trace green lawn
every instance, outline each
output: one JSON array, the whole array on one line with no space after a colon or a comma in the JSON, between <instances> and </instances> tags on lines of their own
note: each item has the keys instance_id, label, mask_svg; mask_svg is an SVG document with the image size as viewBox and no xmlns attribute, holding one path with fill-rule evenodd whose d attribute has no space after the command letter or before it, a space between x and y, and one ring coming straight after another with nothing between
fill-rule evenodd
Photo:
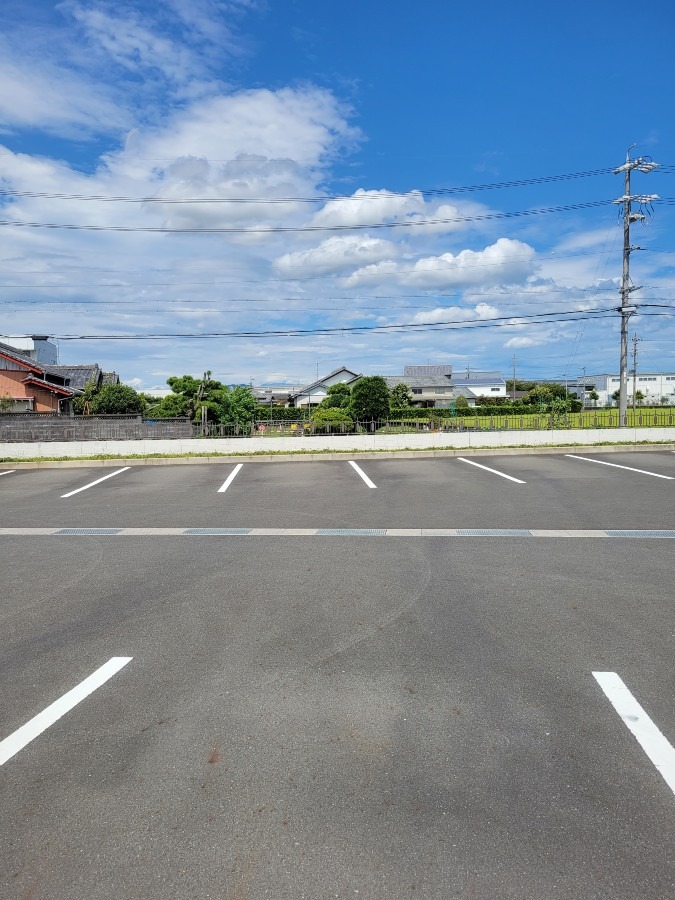
<instances>
[{"instance_id":1,"label":"green lawn","mask_svg":"<svg viewBox=\"0 0 675 900\"><path fill-rule=\"evenodd\" d=\"M491 430L495 429L516 430L536 430L550 428L551 417L547 414L505 415L492 415L460 417L444 420L443 425L445 429L459 428L473 430ZM554 427L577 429L582 428L613 428L618 426L618 410L598 409L569 414L555 420ZM627 427L662 427L675 424L675 408L635 409L635 413L629 408L627 415Z\"/></svg>"}]
</instances>

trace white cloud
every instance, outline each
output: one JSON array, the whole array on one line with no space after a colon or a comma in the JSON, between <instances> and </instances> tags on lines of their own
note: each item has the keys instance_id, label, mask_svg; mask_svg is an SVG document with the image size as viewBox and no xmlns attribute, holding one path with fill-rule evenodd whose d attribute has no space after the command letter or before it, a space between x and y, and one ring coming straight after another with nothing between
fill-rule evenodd
<instances>
[{"instance_id":1,"label":"white cloud","mask_svg":"<svg viewBox=\"0 0 675 900\"><path fill-rule=\"evenodd\" d=\"M511 338L504 343L504 348L514 349L538 346L548 343L549 339L547 335L541 335L537 337L520 336Z\"/></svg>"},{"instance_id":2,"label":"white cloud","mask_svg":"<svg viewBox=\"0 0 675 900\"><path fill-rule=\"evenodd\" d=\"M426 201L422 192L415 190L405 193L397 193L385 190L370 190L358 189L351 196L330 200L314 215L311 224L315 226L348 228L365 226L382 223L397 223L402 226L401 233L410 232L447 233L466 229L473 217L484 215L489 211L485 206L472 202L455 205L439 203L434 199Z\"/></svg>"},{"instance_id":3,"label":"white cloud","mask_svg":"<svg viewBox=\"0 0 675 900\"><path fill-rule=\"evenodd\" d=\"M356 139L359 133L348 124L344 111L333 94L320 88L306 87L298 89L285 88L275 91L265 89L240 91L199 100L174 111L161 125L129 133L122 152L106 155L105 162L118 175L152 180L160 187L161 177L178 160L190 158L229 162L242 158L260 158L291 163L318 178L322 166L328 163L341 146Z\"/></svg>"},{"instance_id":4,"label":"white cloud","mask_svg":"<svg viewBox=\"0 0 675 900\"><path fill-rule=\"evenodd\" d=\"M416 313L409 321L418 324L434 324L443 322L462 321L480 319L484 320L499 316L499 310L495 307L485 303L479 303L474 308L464 307L440 307L432 310Z\"/></svg>"},{"instance_id":5,"label":"white cloud","mask_svg":"<svg viewBox=\"0 0 675 900\"><path fill-rule=\"evenodd\" d=\"M536 254L532 247L520 241L507 238L499 238L495 243L485 247L482 251L462 250L458 254L446 253L439 256L424 257L417 260L413 265L403 261L398 267L387 264L367 266L353 274L348 281L349 286L368 284L395 277L402 284L423 289L454 289L497 284L513 284L523 282L532 271Z\"/></svg>"},{"instance_id":6,"label":"white cloud","mask_svg":"<svg viewBox=\"0 0 675 900\"><path fill-rule=\"evenodd\" d=\"M345 270L371 263L384 257L389 258L398 254L398 247L390 241L359 235L339 235L328 238L317 247L285 254L275 261L274 266L279 273L290 278L297 278L307 274L318 274Z\"/></svg>"},{"instance_id":7,"label":"white cloud","mask_svg":"<svg viewBox=\"0 0 675 900\"><path fill-rule=\"evenodd\" d=\"M17 52L16 46L0 35L0 131L37 127L46 132L68 137L83 137L89 134L118 132L131 124L132 119L127 111L115 102L114 93L98 83L93 82L76 71L53 61L48 55L33 54L29 48L21 47L21 53Z\"/></svg>"},{"instance_id":8,"label":"white cloud","mask_svg":"<svg viewBox=\"0 0 675 900\"><path fill-rule=\"evenodd\" d=\"M329 200L322 209L317 212L312 221L312 225L351 227L357 225L361 226L386 221L399 220L414 212L421 213L424 209L424 197L418 190L403 194L382 190L368 190L358 189L351 197Z\"/></svg>"}]
</instances>

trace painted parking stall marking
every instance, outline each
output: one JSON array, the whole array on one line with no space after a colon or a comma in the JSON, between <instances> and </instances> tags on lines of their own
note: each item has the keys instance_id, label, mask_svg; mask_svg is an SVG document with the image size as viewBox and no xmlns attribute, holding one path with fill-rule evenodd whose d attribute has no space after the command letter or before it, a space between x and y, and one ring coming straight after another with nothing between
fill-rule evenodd
<instances>
[{"instance_id":1,"label":"painted parking stall marking","mask_svg":"<svg viewBox=\"0 0 675 900\"><path fill-rule=\"evenodd\" d=\"M460 457L456 457L460 461L474 466L492 473L516 483L521 484L526 484L526 482L497 470L468 459Z\"/></svg>"},{"instance_id":2,"label":"painted parking stall marking","mask_svg":"<svg viewBox=\"0 0 675 900\"><path fill-rule=\"evenodd\" d=\"M624 723L634 736L675 795L675 750L633 695L616 672L592 672L594 677Z\"/></svg>"},{"instance_id":3,"label":"painted parking stall marking","mask_svg":"<svg viewBox=\"0 0 675 900\"><path fill-rule=\"evenodd\" d=\"M12 734L0 742L0 766L5 763L32 741L112 677L132 660L132 657L113 657L106 663L28 722Z\"/></svg>"},{"instance_id":4,"label":"painted parking stall marking","mask_svg":"<svg viewBox=\"0 0 675 900\"><path fill-rule=\"evenodd\" d=\"M374 489L377 487L372 481L354 461L349 461L349 463L357 473L363 480L369 488Z\"/></svg>"},{"instance_id":5,"label":"painted parking stall marking","mask_svg":"<svg viewBox=\"0 0 675 900\"><path fill-rule=\"evenodd\" d=\"M491 538L556 539L560 538L582 539L595 538L602 539L675 540L675 529L578 529L460 528L340 528L200 527L1 527L0 539L10 537L62 537L85 536L112 537L211 537L292 537L339 536L416 537L446 537L463 539L472 538Z\"/></svg>"},{"instance_id":6,"label":"painted parking stall marking","mask_svg":"<svg viewBox=\"0 0 675 900\"><path fill-rule=\"evenodd\" d=\"M128 466L117 470L102 477L77 489L63 495L61 495L61 498L68 498L92 487L131 468Z\"/></svg>"},{"instance_id":7,"label":"painted parking stall marking","mask_svg":"<svg viewBox=\"0 0 675 900\"><path fill-rule=\"evenodd\" d=\"M218 489L218 493L224 493L229 487L243 466L243 464L239 462L235 467L221 487Z\"/></svg>"},{"instance_id":8,"label":"painted parking stall marking","mask_svg":"<svg viewBox=\"0 0 675 900\"><path fill-rule=\"evenodd\" d=\"M673 476L669 476L653 472L627 466L596 459L589 458L570 454L564 454L569 458L603 465L642 474L667 480L673 480Z\"/></svg>"}]
</instances>

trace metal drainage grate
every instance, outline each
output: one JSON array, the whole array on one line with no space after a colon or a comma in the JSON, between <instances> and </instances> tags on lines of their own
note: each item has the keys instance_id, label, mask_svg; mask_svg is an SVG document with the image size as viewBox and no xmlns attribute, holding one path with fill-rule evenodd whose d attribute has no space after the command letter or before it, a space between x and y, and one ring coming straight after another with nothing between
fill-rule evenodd
<instances>
[{"instance_id":1,"label":"metal drainage grate","mask_svg":"<svg viewBox=\"0 0 675 900\"><path fill-rule=\"evenodd\" d=\"M358 536L385 535L386 533L386 529L317 529L316 534L326 536L336 536L345 535L349 536L354 535Z\"/></svg>"},{"instance_id":2,"label":"metal drainage grate","mask_svg":"<svg viewBox=\"0 0 675 900\"><path fill-rule=\"evenodd\" d=\"M675 538L675 530L605 530L608 537L614 537L647 538Z\"/></svg>"},{"instance_id":3,"label":"metal drainage grate","mask_svg":"<svg viewBox=\"0 0 675 900\"><path fill-rule=\"evenodd\" d=\"M184 530L183 534L190 535L246 535L250 533L251 529L249 528L190 528Z\"/></svg>"},{"instance_id":4,"label":"metal drainage grate","mask_svg":"<svg viewBox=\"0 0 675 900\"><path fill-rule=\"evenodd\" d=\"M120 533L123 529L119 528L63 528L54 533L60 535L108 535Z\"/></svg>"},{"instance_id":5,"label":"metal drainage grate","mask_svg":"<svg viewBox=\"0 0 675 900\"><path fill-rule=\"evenodd\" d=\"M458 529L457 534L461 536L503 536L526 537L530 537L532 533L528 530L520 529Z\"/></svg>"}]
</instances>

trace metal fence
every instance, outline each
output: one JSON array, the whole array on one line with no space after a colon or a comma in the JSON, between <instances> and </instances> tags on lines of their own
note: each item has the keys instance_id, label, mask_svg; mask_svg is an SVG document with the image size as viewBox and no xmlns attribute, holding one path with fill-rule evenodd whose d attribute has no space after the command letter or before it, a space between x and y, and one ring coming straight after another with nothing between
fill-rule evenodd
<instances>
[{"instance_id":1,"label":"metal fence","mask_svg":"<svg viewBox=\"0 0 675 900\"><path fill-rule=\"evenodd\" d=\"M12 413L0 416L0 442L162 439L182 439L196 437L226 438L249 437L267 439L316 435L438 433L571 429L610 429L619 426L618 409L590 410L566 415L538 414L511 415L491 413L483 415L459 415L452 417L436 417L430 409L428 417L412 419L391 419L350 422L316 423L309 421L266 420L240 424L206 423L197 427L188 418L166 419L146 419L138 415L82 416L63 416L35 413ZM628 427L666 427L675 425L675 407L628 410L624 424Z\"/></svg>"},{"instance_id":2,"label":"metal fence","mask_svg":"<svg viewBox=\"0 0 675 900\"><path fill-rule=\"evenodd\" d=\"M518 415L494 414L447 417L433 417L414 419L392 419L359 421L352 423L337 422L315 423L309 421L297 422L266 420L243 424L230 424L208 423L199 430L199 436L217 438L243 437L266 438L319 435L362 434L393 434L441 432L472 432L616 428L619 424L618 410L586 410L582 412L556 415L546 413ZM623 424L628 427L666 427L675 425L675 408L658 409L636 409L635 414L630 409Z\"/></svg>"}]
</instances>

